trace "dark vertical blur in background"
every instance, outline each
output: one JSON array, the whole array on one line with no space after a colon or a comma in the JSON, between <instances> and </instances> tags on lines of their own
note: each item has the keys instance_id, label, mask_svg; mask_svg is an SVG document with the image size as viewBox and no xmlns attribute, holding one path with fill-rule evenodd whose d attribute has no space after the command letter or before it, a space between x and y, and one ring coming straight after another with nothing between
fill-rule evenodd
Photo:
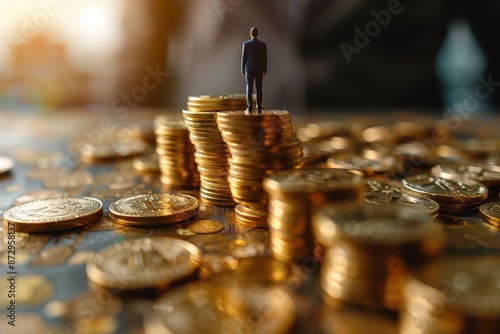
<instances>
[{"instance_id":1,"label":"dark vertical blur in background","mask_svg":"<svg viewBox=\"0 0 500 334\"><path fill-rule=\"evenodd\" d=\"M0 0L0 107L54 110L75 106L89 108L113 109L125 104L130 108L151 107L178 109L183 108L188 95L243 93L245 88L239 69L242 42L248 38L250 26L259 26L261 40L267 41L269 53L269 72L264 81L264 93L267 107L305 109L372 108L421 108L441 111L459 106L468 96L475 96L480 75L498 82L498 45L499 29L493 25L500 6L487 1L421 0L417 2L392 0L352 1L301 0L293 1L266 0L29 0L18 1ZM479 99L478 110L483 111L496 107L498 92L485 99ZM385 13L391 13L390 22L383 24L375 19ZM339 46L348 44L357 50L349 55ZM367 36L368 42L360 46L359 30ZM379 25L369 32L366 28L372 21Z\"/></svg>"}]
</instances>

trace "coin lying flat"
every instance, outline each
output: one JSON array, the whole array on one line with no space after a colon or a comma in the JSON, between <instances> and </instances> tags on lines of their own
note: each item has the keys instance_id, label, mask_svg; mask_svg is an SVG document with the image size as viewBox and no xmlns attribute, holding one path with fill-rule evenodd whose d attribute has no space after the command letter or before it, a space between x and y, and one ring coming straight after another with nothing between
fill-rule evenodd
<instances>
[{"instance_id":1,"label":"coin lying flat","mask_svg":"<svg viewBox=\"0 0 500 334\"><path fill-rule=\"evenodd\" d=\"M210 220L200 220L192 223L188 226L188 228L191 232L203 234L215 233L220 231L224 229L224 224L218 221Z\"/></svg>"},{"instance_id":2,"label":"coin lying flat","mask_svg":"<svg viewBox=\"0 0 500 334\"><path fill-rule=\"evenodd\" d=\"M170 224L189 219L198 214L199 208L199 203L197 199L191 196L182 194L146 194L126 198L115 201L110 206L110 215L114 222L126 225L139 226L153 226L157 225Z\"/></svg>"},{"instance_id":3,"label":"coin lying flat","mask_svg":"<svg viewBox=\"0 0 500 334\"><path fill-rule=\"evenodd\" d=\"M411 207L415 209L420 210L432 216L436 216L440 207L439 204L429 198L421 197L407 193L388 190L390 191L370 191L365 193L365 201L373 204L394 203L399 205Z\"/></svg>"},{"instance_id":4,"label":"coin lying flat","mask_svg":"<svg viewBox=\"0 0 500 334\"><path fill-rule=\"evenodd\" d=\"M115 289L134 290L166 287L172 281L191 275L201 262L201 252L195 245L183 240L167 237L150 237L152 238L137 239L112 245L99 252L87 262L86 269L89 279L95 283L102 286Z\"/></svg>"},{"instance_id":5,"label":"coin lying flat","mask_svg":"<svg viewBox=\"0 0 500 334\"><path fill-rule=\"evenodd\" d=\"M500 202L498 201L496 202L492 202L481 205L479 210L480 216L486 220L489 223L495 226L500 227Z\"/></svg>"},{"instance_id":6,"label":"coin lying flat","mask_svg":"<svg viewBox=\"0 0 500 334\"><path fill-rule=\"evenodd\" d=\"M462 178L446 179L426 174L411 176L402 180L402 182L406 190L418 196L426 197L432 199L440 204L443 203L470 203L479 202L487 198L488 193L488 189L482 184L469 179Z\"/></svg>"},{"instance_id":7,"label":"coin lying flat","mask_svg":"<svg viewBox=\"0 0 500 334\"><path fill-rule=\"evenodd\" d=\"M12 169L14 165L14 161L12 158L4 156L0 156L0 175L1 175L8 172Z\"/></svg>"},{"instance_id":8,"label":"coin lying flat","mask_svg":"<svg viewBox=\"0 0 500 334\"><path fill-rule=\"evenodd\" d=\"M37 200L17 206L5 211L4 216L4 225L11 228L13 223L17 232L50 232L68 229L82 226L98 220L102 216L103 210L102 202L96 198L88 197L60 197L41 200Z\"/></svg>"}]
</instances>

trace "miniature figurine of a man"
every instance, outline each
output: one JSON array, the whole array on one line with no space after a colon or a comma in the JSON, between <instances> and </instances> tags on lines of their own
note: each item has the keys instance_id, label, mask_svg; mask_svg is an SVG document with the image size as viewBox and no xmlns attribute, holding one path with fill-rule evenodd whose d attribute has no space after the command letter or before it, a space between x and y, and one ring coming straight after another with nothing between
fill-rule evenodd
<instances>
[{"instance_id":1,"label":"miniature figurine of a man","mask_svg":"<svg viewBox=\"0 0 500 334\"><path fill-rule=\"evenodd\" d=\"M247 110L245 110L245 114L250 114L252 111L252 106L253 86L255 81L257 100L257 110L260 115L262 108L262 86L263 78L267 72L267 48L265 43L257 38L258 34L258 29L253 26L250 30L251 39L243 43L241 65L241 73L246 79L246 86Z\"/></svg>"}]
</instances>

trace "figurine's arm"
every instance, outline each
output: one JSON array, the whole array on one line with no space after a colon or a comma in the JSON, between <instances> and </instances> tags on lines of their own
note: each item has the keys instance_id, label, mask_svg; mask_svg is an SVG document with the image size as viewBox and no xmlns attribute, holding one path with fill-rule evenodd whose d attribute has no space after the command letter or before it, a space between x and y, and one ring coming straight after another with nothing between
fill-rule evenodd
<instances>
[{"instance_id":1,"label":"figurine's arm","mask_svg":"<svg viewBox=\"0 0 500 334\"><path fill-rule=\"evenodd\" d=\"M245 44L243 44L242 49L241 67L241 72L244 77L245 75L245 67L247 59L246 60Z\"/></svg>"}]
</instances>

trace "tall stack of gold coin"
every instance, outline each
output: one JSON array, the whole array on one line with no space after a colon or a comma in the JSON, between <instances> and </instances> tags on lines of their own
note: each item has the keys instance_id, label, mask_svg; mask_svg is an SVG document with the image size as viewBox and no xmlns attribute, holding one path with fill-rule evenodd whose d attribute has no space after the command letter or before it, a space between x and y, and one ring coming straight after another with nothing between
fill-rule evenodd
<instances>
[{"instance_id":1,"label":"tall stack of gold coin","mask_svg":"<svg viewBox=\"0 0 500 334\"><path fill-rule=\"evenodd\" d=\"M326 247L325 259L321 266L319 282L323 300L330 305L355 304L370 309L386 309L395 311L400 308L402 297L402 287L405 275L409 268L416 268L439 254L443 246L443 232L437 224L432 221L429 215L416 210L392 204L376 205L366 203L353 206L335 206L330 204L320 208L313 218L313 232L319 242Z\"/></svg>"},{"instance_id":2,"label":"tall stack of gold coin","mask_svg":"<svg viewBox=\"0 0 500 334\"><path fill-rule=\"evenodd\" d=\"M228 178L233 199L240 204L236 208L236 217L241 224L250 227L267 227L266 217L267 213L267 196L262 185L262 180L267 176L279 171L301 168L304 163L301 141L292 136L292 126L289 112L284 110L263 110L261 114L256 113L247 115L242 111L236 111L218 112L217 117L217 124L224 140L227 144L231 155L229 162L229 174Z\"/></svg>"},{"instance_id":3,"label":"tall stack of gold coin","mask_svg":"<svg viewBox=\"0 0 500 334\"><path fill-rule=\"evenodd\" d=\"M337 170L329 168L312 167L279 172L264 178L263 186L269 197L267 222L270 230L270 246L275 258L285 261L292 260L299 261L314 256L314 239L311 227L312 212L317 207L331 201L339 202L354 201L360 201L364 192L364 177L359 173L343 170Z\"/></svg>"},{"instance_id":4,"label":"tall stack of gold coin","mask_svg":"<svg viewBox=\"0 0 500 334\"><path fill-rule=\"evenodd\" d=\"M191 140L195 147L195 157L200 175L200 196L205 203L221 206L235 206L236 204L232 197L228 179L228 171L229 167L228 160L230 156L229 150L221 135L216 122L216 113L220 111L233 110L244 110L247 106L245 95L227 95L225 96L192 96L188 98L187 110L183 110L183 115L187 126L189 130Z\"/></svg>"},{"instance_id":5,"label":"tall stack of gold coin","mask_svg":"<svg viewBox=\"0 0 500 334\"><path fill-rule=\"evenodd\" d=\"M500 275L500 259L496 257L472 256L447 256L420 269L409 275L404 288L404 301L399 320L400 333L410 334L445 333L471 333L492 334L500 333L500 287L498 283Z\"/></svg>"},{"instance_id":6,"label":"tall stack of gold coin","mask_svg":"<svg viewBox=\"0 0 500 334\"><path fill-rule=\"evenodd\" d=\"M200 181L199 174L197 170L194 155L194 147L189 138L189 131L183 122L168 121L165 117L159 116L155 120L156 147L161 173L161 181L168 185L181 187L185 186L194 187L198 186Z\"/></svg>"}]
</instances>

